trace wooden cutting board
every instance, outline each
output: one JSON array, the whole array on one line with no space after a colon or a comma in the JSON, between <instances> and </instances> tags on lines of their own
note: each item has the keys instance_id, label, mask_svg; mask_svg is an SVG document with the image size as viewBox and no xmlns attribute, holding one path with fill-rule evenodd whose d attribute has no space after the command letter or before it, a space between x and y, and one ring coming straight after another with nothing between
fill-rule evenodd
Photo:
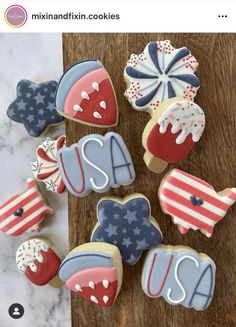
<instances>
[{"instance_id":1,"label":"wooden cutting board","mask_svg":"<svg viewBox=\"0 0 236 327\"><path fill-rule=\"evenodd\" d=\"M209 239L200 233L191 231L183 236L177 230L170 217L163 214L160 208L157 195L159 184L164 174L156 175L147 169L142 158L144 151L141 144L142 132L149 118L148 113L140 113L132 109L124 97L125 85L123 77L123 70L131 53L141 53L148 41L170 39L173 46L177 48L185 46L189 48L200 63L197 74L201 82L201 87L195 100L204 110L206 115L207 123L204 135L187 159L176 166L207 181L215 187L218 191L231 186L236 186L236 34L64 34L64 64L65 68L78 61L91 58L101 60L110 74L117 94L120 112L120 120L118 126L112 129L123 137L131 154L137 174L136 181L128 187L112 190L109 194L121 196L134 192L141 192L149 198L152 206L152 214L157 219L164 236L164 244L181 244L190 246L199 252L206 252L215 262L217 267L215 295L211 304L205 312L198 312L193 309L186 309L180 306L171 306L162 299L149 299L142 291L140 281L144 255L135 266L125 268L122 290L114 306L108 309L104 309L87 302L72 293L72 327L94 326L108 327L157 326L163 327L210 326L236 326L236 267L236 206L232 207L223 221L216 226L213 236ZM77 198L69 194L69 216L70 244L71 249L76 246L85 242L89 242L92 230L96 221L96 205L101 196L93 192L85 198ZM66 131L68 145L76 142L85 135L92 133L105 134L108 130L83 125L66 120Z\"/></svg>"}]
</instances>

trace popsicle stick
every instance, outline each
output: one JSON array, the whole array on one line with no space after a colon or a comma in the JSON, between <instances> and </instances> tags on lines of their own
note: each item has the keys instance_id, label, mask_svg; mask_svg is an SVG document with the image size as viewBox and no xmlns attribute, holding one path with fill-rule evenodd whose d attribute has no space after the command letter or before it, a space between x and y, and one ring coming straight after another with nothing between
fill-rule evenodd
<instances>
[{"instance_id":1,"label":"popsicle stick","mask_svg":"<svg viewBox=\"0 0 236 327\"><path fill-rule=\"evenodd\" d=\"M146 151L143 158L145 162L148 169L155 173L160 173L164 171L168 165L168 163L167 162L162 160L158 158L153 156L150 152Z\"/></svg>"},{"instance_id":2,"label":"popsicle stick","mask_svg":"<svg viewBox=\"0 0 236 327\"><path fill-rule=\"evenodd\" d=\"M53 287L55 288L59 288L63 286L63 284L64 284L62 280L56 276L48 283L48 284Z\"/></svg>"}]
</instances>

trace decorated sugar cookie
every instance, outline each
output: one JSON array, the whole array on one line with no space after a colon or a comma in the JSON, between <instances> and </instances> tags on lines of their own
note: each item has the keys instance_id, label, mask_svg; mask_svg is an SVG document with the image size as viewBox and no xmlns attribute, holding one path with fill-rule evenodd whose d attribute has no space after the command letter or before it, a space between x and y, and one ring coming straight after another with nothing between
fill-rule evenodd
<instances>
[{"instance_id":1,"label":"decorated sugar cookie","mask_svg":"<svg viewBox=\"0 0 236 327\"><path fill-rule=\"evenodd\" d=\"M70 147L61 148L58 152L57 156L59 169L64 183L69 191L76 196L82 197L88 194L92 190L98 193L103 193L108 191L112 187L114 188L123 185L131 184L135 178L135 172L131 158L127 148L123 140L119 134L112 132L110 132L103 136L95 134L88 135L80 139L78 143L74 144Z\"/></svg>"},{"instance_id":2,"label":"decorated sugar cookie","mask_svg":"<svg viewBox=\"0 0 236 327\"><path fill-rule=\"evenodd\" d=\"M55 140L48 138L38 147L36 151L37 159L36 161L32 163L32 170L35 178L39 181L43 182L45 185L47 190L58 193L64 192L65 186L62 180L59 170L57 162L57 152L66 145L65 142L66 138L64 135Z\"/></svg>"},{"instance_id":3,"label":"decorated sugar cookie","mask_svg":"<svg viewBox=\"0 0 236 327\"><path fill-rule=\"evenodd\" d=\"M38 84L32 82L28 80L21 80L17 86L17 97L15 101L10 105L7 111L7 114L10 119L16 122L22 123L26 129L29 135L33 137L37 137L46 132L47 128L52 125L57 125L63 122L64 118L58 114L55 108L55 94L57 86L57 81L49 81Z\"/></svg>"},{"instance_id":4,"label":"decorated sugar cookie","mask_svg":"<svg viewBox=\"0 0 236 327\"><path fill-rule=\"evenodd\" d=\"M116 245L119 249L122 257L123 263L127 265L133 265L138 261L143 251L161 242L162 240L162 234L157 223L153 217L151 217L151 211L150 204L147 198L141 194L136 193L127 196L123 199L111 196L103 198L100 200L97 206L97 211L98 223L95 227L92 234L91 239L92 242L99 241Z\"/></svg>"},{"instance_id":5,"label":"decorated sugar cookie","mask_svg":"<svg viewBox=\"0 0 236 327\"><path fill-rule=\"evenodd\" d=\"M16 236L20 235L26 232L41 231L41 223L44 219L45 215L49 214L53 214L53 209L49 207L46 203L37 187L37 185L33 179L27 179L27 190L21 193L14 196L0 206L0 229L4 232L9 235Z\"/></svg>"},{"instance_id":6,"label":"decorated sugar cookie","mask_svg":"<svg viewBox=\"0 0 236 327\"><path fill-rule=\"evenodd\" d=\"M57 277L57 273L62 260L60 258L56 253L49 241L43 238L33 238L24 242L18 249L16 253L16 262L18 270L26 276L32 283L36 285L41 286L48 284L54 287L62 287L62 281Z\"/></svg>"},{"instance_id":7,"label":"decorated sugar cookie","mask_svg":"<svg viewBox=\"0 0 236 327\"><path fill-rule=\"evenodd\" d=\"M69 119L71 119L83 124L100 127L109 127L117 125L118 121L118 106L115 91L108 73L102 64L99 60L85 60L72 66L65 72L60 81L58 86L56 98L56 107L59 113Z\"/></svg>"},{"instance_id":8,"label":"decorated sugar cookie","mask_svg":"<svg viewBox=\"0 0 236 327\"><path fill-rule=\"evenodd\" d=\"M162 297L170 304L175 305L180 304L187 308L193 308L196 310L205 310L210 304L213 298L215 283L215 276L216 266L212 259L205 254L201 253L200 254L188 247L182 246L172 246L160 245L149 250L147 257L144 264L142 275L142 286L146 295L152 298L157 298Z\"/></svg>"},{"instance_id":9,"label":"decorated sugar cookie","mask_svg":"<svg viewBox=\"0 0 236 327\"><path fill-rule=\"evenodd\" d=\"M236 188L229 188L217 193L211 185L196 177L178 169L173 169L162 180L159 190L159 197L162 209L165 213L171 215L174 223L178 225L178 229L182 234L187 233L190 229L199 230L208 237L212 235L215 224L223 219L231 205L233 205L236 200Z\"/></svg>"},{"instance_id":10,"label":"decorated sugar cookie","mask_svg":"<svg viewBox=\"0 0 236 327\"><path fill-rule=\"evenodd\" d=\"M174 98L167 101L160 106L158 110L154 112L152 117L144 129L142 139L143 145L146 150L144 156L144 160L148 168L152 171L158 173L162 172L167 167L168 163L177 163L185 159L192 149L196 142L200 140L205 127L205 116L203 111L196 103L178 98Z\"/></svg>"},{"instance_id":11,"label":"decorated sugar cookie","mask_svg":"<svg viewBox=\"0 0 236 327\"><path fill-rule=\"evenodd\" d=\"M185 48L176 49L172 47L170 41L164 41L150 42L140 55L132 54L124 71L124 76L127 83L127 90L125 91L125 95L134 109L141 111L147 111L151 113L159 107L162 103L170 98L179 97L192 101L196 95L197 91L200 86L199 80L194 74L198 66L198 62L192 55L189 49Z\"/></svg>"},{"instance_id":12,"label":"decorated sugar cookie","mask_svg":"<svg viewBox=\"0 0 236 327\"><path fill-rule=\"evenodd\" d=\"M123 270L121 257L118 248L113 245L97 242L99 243L88 243L78 246L68 254L61 264L59 272L59 276L65 283L68 288L79 296L93 303L103 307L111 307L119 293L121 287Z\"/></svg>"}]
</instances>

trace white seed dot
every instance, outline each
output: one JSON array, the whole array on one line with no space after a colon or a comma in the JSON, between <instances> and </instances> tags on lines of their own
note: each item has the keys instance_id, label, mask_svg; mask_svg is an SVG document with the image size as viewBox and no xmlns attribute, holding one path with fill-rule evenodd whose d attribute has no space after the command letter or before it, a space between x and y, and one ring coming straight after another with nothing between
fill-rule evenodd
<instances>
[{"instance_id":1,"label":"white seed dot","mask_svg":"<svg viewBox=\"0 0 236 327\"><path fill-rule=\"evenodd\" d=\"M87 92L83 91L82 93L81 91L81 97L84 99L89 100L89 96Z\"/></svg>"},{"instance_id":2,"label":"white seed dot","mask_svg":"<svg viewBox=\"0 0 236 327\"><path fill-rule=\"evenodd\" d=\"M103 296L103 300L105 304L109 301L109 297L107 296Z\"/></svg>"},{"instance_id":3,"label":"white seed dot","mask_svg":"<svg viewBox=\"0 0 236 327\"><path fill-rule=\"evenodd\" d=\"M93 82L92 85L93 89L97 91L98 93L99 89L99 84L97 82Z\"/></svg>"},{"instance_id":4,"label":"white seed dot","mask_svg":"<svg viewBox=\"0 0 236 327\"><path fill-rule=\"evenodd\" d=\"M102 118L101 114L97 113L99 112L94 112L93 115L95 118L100 119Z\"/></svg>"},{"instance_id":5,"label":"white seed dot","mask_svg":"<svg viewBox=\"0 0 236 327\"><path fill-rule=\"evenodd\" d=\"M83 112L83 109L77 104L75 104L73 108L75 110L73 111L79 112Z\"/></svg>"},{"instance_id":6,"label":"white seed dot","mask_svg":"<svg viewBox=\"0 0 236 327\"><path fill-rule=\"evenodd\" d=\"M90 298L92 302L97 303L98 305L98 301L96 297L92 295Z\"/></svg>"},{"instance_id":7,"label":"white seed dot","mask_svg":"<svg viewBox=\"0 0 236 327\"><path fill-rule=\"evenodd\" d=\"M104 288L106 288L107 289L109 285L109 281L107 280L103 280L103 283L102 281Z\"/></svg>"},{"instance_id":8,"label":"white seed dot","mask_svg":"<svg viewBox=\"0 0 236 327\"><path fill-rule=\"evenodd\" d=\"M95 286L94 282L90 281L89 283L89 287L93 289L95 288Z\"/></svg>"},{"instance_id":9,"label":"white seed dot","mask_svg":"<svg viewBox=\"0 0 236 327\"><path fill-rule=\"evenodd\" d=\"M82 292L82 289L80 285L78 284L76 284L75 287L76 290Z\"/></svg>"},{"instance_id":10,"label":"white seed dot","mask_svg":"<svg viewBox=\"0 0 236 327\"><path fill-rule=\"evenodd\" d=\"M103 109L106 109L106 102L105 101L101 101L100 103L100 107Z\"/></svg>"}]
</instances>

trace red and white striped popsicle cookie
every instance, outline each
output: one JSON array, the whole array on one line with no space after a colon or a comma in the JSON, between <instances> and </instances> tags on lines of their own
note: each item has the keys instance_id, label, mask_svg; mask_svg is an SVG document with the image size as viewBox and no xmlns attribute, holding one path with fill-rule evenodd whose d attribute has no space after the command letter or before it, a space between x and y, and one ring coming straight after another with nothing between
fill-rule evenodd
<instances>
[{"instance_id":1,"label":"red and white striped popsicle cookie","mask_svg":"<svg viewBox=\"0 0 236 327\"><path fill-rule=\"evenodd\" d=\"M27 179L27 190L21 193L14 196L7 201L2 205L0 205L0 229L4 232L9 235L16 236L20 235L26 232L41 231L40 225L43 220L45 215L53 213L53 209L48 206L42 196L38 189L37 185L33 179Z\"/></svg>"},{"instance_id":2,"label":"red and white striped popsicle cookie","mask_svg":"<svg viewBox=\"0 0 236 327\"><path fill-rule=\"evenodd\" d=\"M178 225L179 230L182 234L186 233L190 229L198 230L198 229L208 237L212 235L215 224L223 219L231 205L233 205L236 200L236 188L228 188L221 192L217 193L212 186L200 179L184 172L178 169L172 169L163 179L159 191L159 197L162 209L166 213L172 216L173 222Z\"/></svg>"}]
</instances>

